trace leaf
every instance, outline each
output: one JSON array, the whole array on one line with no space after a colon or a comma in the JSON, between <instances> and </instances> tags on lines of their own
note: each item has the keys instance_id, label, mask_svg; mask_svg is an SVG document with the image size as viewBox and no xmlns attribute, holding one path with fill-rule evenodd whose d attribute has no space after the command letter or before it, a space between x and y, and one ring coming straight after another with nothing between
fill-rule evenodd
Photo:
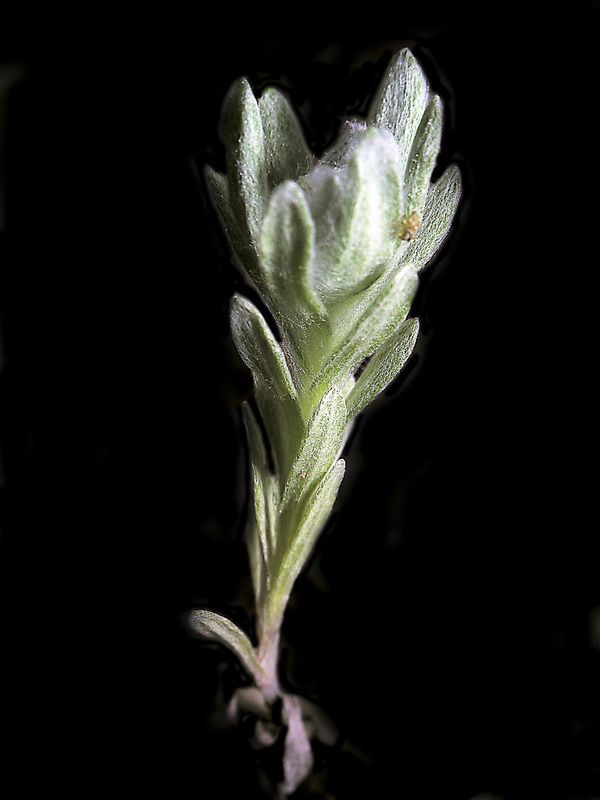
<instances>
[{"instance_id":1,"label":"leaf","mask_svg":"<svg viewBox=\"0 0 600 800\"><path fill-rule=\"evenodd\" d=\"M230 235L233 228L237 228L232 212L229 200L229 192L226 177L207 164L204 167L204 172L205 182L213 205L217 211L226 232Z\"/></svg>"},{"instance_id":2,"label":"leaf","mask_svg":"<svg viewBox=\"0 0 600 800\"><path fill-rule=\"evenodd\" d=\"M327 473L309 496L301 517L297 525L286 538L282 539L280 553L277 566L273 571L273 580L266 613L270 625L279 626L293 585L310 554L316 540L331 513L340 485L345 473L345 460L339 459Z\"/></svg>"},{"instance_id":3,"label":"leaf","mask_svg":"<svg viewBox=\"0 0 600 800\"><path fill-rule=\"evenodd\" d=\"M290 307L292 313L303 307L312 315L323 317L326 311L321 301L312 291L309 281L309 270L313 256L315 232L312 218L305 195L300 186L292 181L285 181L273 192L261 230L259 242L259 251L267 282L278 301Z\"/></svg>"},{"instance_id":4,"label":"leaf","mask_svg":"<svg viewBox=\"0 0 600 800\"><path fill-rule=\"evenodd\" d=\"M374 353L404 320L408 314L418 286L418 279L411 266L407 265L398 272L364 312L351 333L347 335L345 343L335 351L316 378L314 384L315 390L332 383L341 383L341 375L353 374L365 358Z\"/></svg>"},{"instance_id":5,"label":"leaf","mask_svg":"<svg viewBox=\"0 0 600 800\"><path fill-rule=\"evenodd\" d=\"M239 225L247 230L251 243L256 241L268 197L267 164L263 127L258 105L248 81L243 78L233 84L224 101L221 123L221 137L226 147L227 159L227 176L232 209Z\"/></svg>"},{"instance_id":6,"label":"leaf","mask_svg":"<svg viewBox=\"0 0 600 800\"><path fill-rule=\"evenodd\" d=\"M461 178L460 169L455 165L451 165L435 183L431 185L426 200L423 215L423 221L417 234L404 253L404 259L411 262L417 272L424 268L431 260L442 244L449 232L461 197Z\"/></svg>"},{"instance_id":7,"label":"leaf","mask_svg":"<svg viewBox=\"0 0 600 800\"><path fill-rule=\"evenodd\" d=\"M400 327L375 353L360 376L347 398L348 414L350 420L368 406L375 398L379 394L385 390L398 375L408 360L415 346L419 330L419 324L418 319L412 318L405 321Z\"/></svg>"},{"instance_id":8,"label":"leaf","mask_svg":"<svg viewBox=\"0 0 600 800\"><path fill-rule=\"evenodd\" d=\"M323 165L306 177L307 197L315 223L316 241L312 280L315 290L328 306L337 299L362 290L380 275L397 244L394 233L402 207L402 181L397 149L390 135L377 129L367 129L360 138L346 167L340 171Z\"/></svg>"},{"instance_id":9,"label":"leaf","mask_svg":"<svg viewBox=\"0 0 600 800\"><path fill-rule=\"evenodd\" d=\"M269 560L274 548L274 534L272 527L274 498L277 488L269 469L268 460L262 432L247 402L242 404L242 413L247 433L250 459L252 498L251 508L252 516L249 520L245 533L255 597L257 604L261 601L262 594L270 588Z\"/></svg>"},{"instance_id":10,"label":"leaf","mask_svg":"<svg viewBox=\"0 0 600 800\"><path fill-rule=\"evenodd\" d=\"M248 298L236 293L231 300L231 326L233 338L240 355L255 377L259 376L278 397L296 396L296 390L287 364L283 352L259 309Z\"/></svg>"},{"instance_id":11,"label":"leaf","mask_svg":"<svg viewBox=\"0 0 600 800\"><path fill-rule=\"evenodd\" d=\"M229 186L226 176L213 169L210 165L205 165L204 172L205 181L211 201L217 213L234 255L238 260L251 282L255 282L257 275L255 255L249 245L248 234L243 232L232 210L229 195Z\"/></svg>"},{"instance_id":12,"label":"leaf","mask_svg":"<svg viewBox=\"0 0 600 800\"><path fill-rule=\"evenodd\" d=\"M188 619L192 629L207 639L216 641L230 649L240 660L248 672L259 686L264 685L265 681L265 675L254 649L247 635L228 618L207 609L201 609L190 612Z\"/></svg>"},{"instance_id":13,"label":"leaf","mask_svg":"<svg viewBox=\"0 0 600 800\"><path fill-rule=\"evenodd\" d=\"M424 113L414 139L408 160L405 178L405 215L416 211L421 217L430 183L431 176L439 153L442 131L442 105L439 97L435 94L430 101Z\"/></svg>"},{"instance_id":14,"label":"leaf","mask_svg":"<svg viewBox=\"0 0 600 800\"><path fill-rule=\"evenodd\" d=\"M411 52L405 48L393 57L371 105L367 119L368 124L391 131L397 143L400 155L399 161L402 174L405 172L414 139L429 98L429 88L427 80L421 68Z\"/></svg>"},{"instance_id":15,"label":"leaf","mask_svg":"<svg viewBox=\"0 0 600 800\"><path fill-rule=\"evenodd\" d=\"M284 472L289 464L290 453L294 452L304 427L298 404L298 396L283 352L260 311L249 299L237 294L232 298L230 313L232 337L241 358L251 371L254 379L256 397L267 431L277 469Z\"/></svg>"},{"instance_id":16,"label":"leaf","mask_svg":"<svg viewBox=\"0 0 600 800\"><path fill-rule=\"evenodd\" d=\"M305 435L288 475L281 500L281 509L291 502L297 507L305 495L323 476L331 467L338 456L343 444L347 418L346 404L340 390L334 384L323 396L307 426Z\"/></svg>"},{"instance_id":17,"label":"leaf","mask_svg":"<svg viewBox=\"0 0 600 800\"><path fill-rule=\"evenodd\" d=\"M268 87L260 98L258 104L264 132L267 167L270 182L274 187L287 180L295 180L313 166L314 158L307 146L298 119L286 97L276 87Z\"/></svg>"}]
</instances>

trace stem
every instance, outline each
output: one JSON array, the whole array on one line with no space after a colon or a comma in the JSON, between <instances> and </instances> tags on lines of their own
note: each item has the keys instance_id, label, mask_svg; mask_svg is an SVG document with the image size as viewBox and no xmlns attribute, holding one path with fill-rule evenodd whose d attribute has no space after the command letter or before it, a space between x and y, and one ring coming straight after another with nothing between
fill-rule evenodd
<instances>
[{"instance_id":1,"label":"stem","mask_svg":"<svg viewBox=\"0 0 600 800\"><path fill-rule=\"evenodd\" d=\"M259 620L259 644L257 656L266 676L266 686L260 687L266 690L269 694L272 693L276 696L281 695L281 690L278 675L279 648L280 640L280 629L281 617L280 620L274 624L262 624Z\"/></svg>"}]
</instances>

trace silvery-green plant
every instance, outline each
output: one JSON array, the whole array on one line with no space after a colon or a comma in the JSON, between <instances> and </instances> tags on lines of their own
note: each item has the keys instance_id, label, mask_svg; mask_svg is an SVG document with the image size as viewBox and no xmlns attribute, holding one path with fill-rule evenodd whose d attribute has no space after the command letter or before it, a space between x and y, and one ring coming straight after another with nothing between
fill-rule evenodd
<instances>
[{"instance_id":1,"label":"silvery-green plant","mask_svg":"<svg viewBox=\"0 0 600 800\"><path fill-rule=\"evenodd\" d=\"M242 409L249 447L252 497L246 537L255 603L257 644L231 620L209 609L193 610L189 620L195 631L232 649L253 683L235 692L229 707L233 717L243 708L256 714L256 741L267 747L283 736L283 779L276 788L276 797L287 797L312 771L311 738L318 730L315 711L283 688L277 671L281 624L291 590L332 510L345 471L344 448L355 419L398 375L414 350L420 322L409 315L420 272L432 258L449 232L461 194L460 170L453 164L432 184L442 134L442 105L411 52L404 48L391 61L366 118L346 120L335 145L318 160L308 149L298 121L284 94L270 87L257 100L247 79L235 81L224 102L220 132L226 149L226 175L207 166L204 175L239 268L271 314L276 331L250 297L236 293L230 307L231 332L236 348L253 375L255 404L244 402ZM278 704L280 725L275 725L272 710Z\"/></svg>"}]
</instances>

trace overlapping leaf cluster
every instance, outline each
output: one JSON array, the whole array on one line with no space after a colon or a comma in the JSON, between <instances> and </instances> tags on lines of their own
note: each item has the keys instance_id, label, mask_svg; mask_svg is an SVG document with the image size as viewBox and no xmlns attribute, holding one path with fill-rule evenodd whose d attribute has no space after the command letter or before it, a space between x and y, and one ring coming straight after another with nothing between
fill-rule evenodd
<instances>
[{"instance_id":1,"label":"overlapping leaf cluster","mask_svg":"<svg viewBox=\"0 0 600 800\"><path fill-rule=\"evenodd\" d=\"M271 695L281 694L276 671L279 627L292 586L331 510L344 474L344 460L340 457L354 418L397 376L412 352L418 333L418 320L408 317L418 284L418 273L431 259L448 233L460 196L460 173L454 165L431 184L442 132L442 106L410 51L403 50L393 58L366 120L347 120L334 147L318 161L307 148L298 120L283 93L270 87L257 100L247 79L235 82L224 103L220 132L228 154L225 176L207 166L206 179L237 263L270 312L277 328L273 331L259 307L244 295L234 295L231 305L231 334L241 357L253 374L258 420L248 403L242 408L249 441L252 482L252 512L246 533L258 619L258 648L232 623L209 611L194 611L192 619L197 630L228 645L239 655L258 686ZM403 220L412 220L410 235L403 235Z\"/></svg>"}]
</instances>

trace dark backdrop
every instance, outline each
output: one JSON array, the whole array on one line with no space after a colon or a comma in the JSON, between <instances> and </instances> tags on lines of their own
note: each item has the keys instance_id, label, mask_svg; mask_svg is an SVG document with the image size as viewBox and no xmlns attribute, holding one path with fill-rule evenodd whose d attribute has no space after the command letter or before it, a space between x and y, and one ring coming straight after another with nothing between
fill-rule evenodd
<instances>
[{"instance_id":1,"label":"dark backdrop","mask_svg":"<svg viewBox=\"0 0 600 800\"><path fill-rule=\"evenodd\" d=\"M322 702L341 727L340 747L324 755L322 774L333 797L469 798L486 790L506 799L600 796L600 634L591 623L600 604L593 469L598 436L594 414L596 220L590 192L598 178L593 100L597 82L598 4L571 3L560 16L492 6L480 14L362 10L371 23L317 30L316 10L294 9L278 29L264 30L229 10L221 17L140 20L72 19L76 34L38 20L37 36L4 36L2 58L2 226L0 242L3 653L6 746L3 778L33 797L258 797L251 755L237 736L213 731L207 722L224 655L190 637L181 622L185 610L206 602L252 627L241 533L246 501L239 403L250 385L228 341L226 301L239 283L197 173L203 162L223 165L216 129L222 97L233 78L246 73L258 89L273 81L288 90L303 119L310 144L319 151L329 143L343 114L361 112L393 49L410 44L446 102L447 122L441 163L460 162L466 192L454 233L440 259L425 274L415 306L424 326L416 356L390 394L361 420L348 455L350 469L335 515L286 615L285 680ZM240 676L229 662L223 680L230 687Z\"/></svg>"}]
</instances>

